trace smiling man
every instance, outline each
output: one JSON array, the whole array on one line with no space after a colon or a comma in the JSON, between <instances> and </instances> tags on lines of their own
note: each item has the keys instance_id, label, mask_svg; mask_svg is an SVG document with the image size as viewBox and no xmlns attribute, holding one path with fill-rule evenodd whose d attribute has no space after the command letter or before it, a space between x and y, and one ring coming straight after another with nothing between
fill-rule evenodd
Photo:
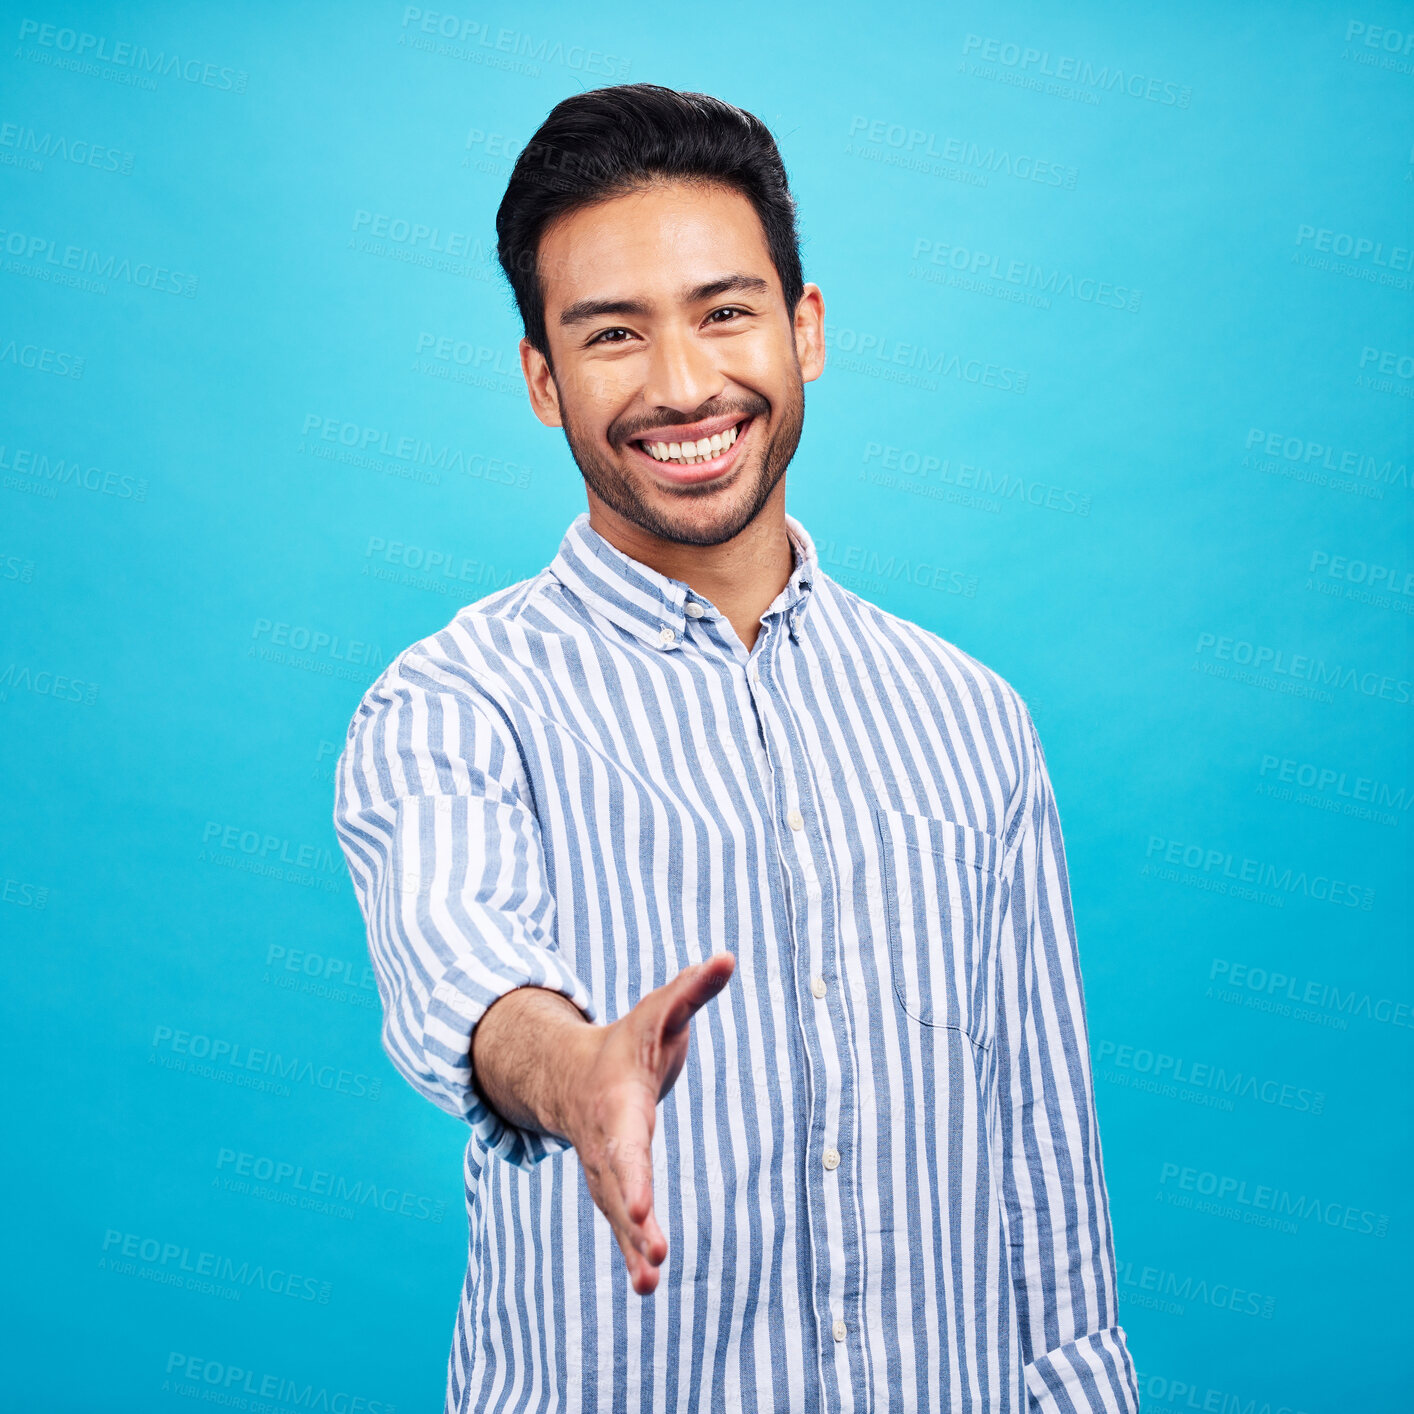
<instances>
[{"instance_id":1,"label":"smiling man","mask_svg":"<svg viewBox=\"0 0 1414 1414\"><path fill-rule=\"evenodd\" d=\"M518 159L498 215L499 254L525 324L520 357L535 416L564 432L589 498L544 571L474 603L393 661L358 706L339 765L335 821L367 923L391 1060L418 1091L464 1122L469 1257L448 1367L447 1411L803 1410L1136 1411L1136 1379L1117 1316L1115 1266L1058 809L1030 713L1006 681L945 640L854 595L821 571L810 535L785 509L785 474L801 438L805 385L824 369L822 292L802 279L792 199L776 145L759 120L714 98L639 84L591 91L560 103Z\"/></svg>"}]
</instances>

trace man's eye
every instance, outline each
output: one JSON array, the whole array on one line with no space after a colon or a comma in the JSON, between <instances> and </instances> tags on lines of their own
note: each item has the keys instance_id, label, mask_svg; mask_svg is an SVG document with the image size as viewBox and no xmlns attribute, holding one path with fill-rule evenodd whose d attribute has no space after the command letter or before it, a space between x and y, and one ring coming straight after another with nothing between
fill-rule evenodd
<instances>
[{"instance_id":1,"label":"man's eye","mask_svg":"<svg viewBox=\"0 0 1414 1414\"><path fill-rule=\"evenodd\" d=\"M724 307L713 311L709 317L709 321L714 322L736 322L728 320L716 320L715 316L721 314L733 314L740 315L748 312L738 307Z\"/></svg>"},{"instance_id":2,"label":"man's eye","mask_svg":"<svg viewBox=\"0 0 1414 1414\"><path fill-rule=\"evenodd\" d=\"M602 341L615 342L622 342L622 340L615 339L611 340L606 337L612 334L628 334L630 331L620 327L601 331L588 341L591 346Z\"/></svg>"}]
</instances>

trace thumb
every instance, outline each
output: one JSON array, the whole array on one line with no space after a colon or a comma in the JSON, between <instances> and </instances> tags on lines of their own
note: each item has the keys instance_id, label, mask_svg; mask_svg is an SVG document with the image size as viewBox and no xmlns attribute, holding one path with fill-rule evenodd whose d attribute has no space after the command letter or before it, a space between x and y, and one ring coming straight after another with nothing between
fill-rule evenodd
<instances>
[{"instance_id":1,"label":"thumb","mask_svg":"<svg viewBox=\"0 0 1414 1414\"><path fill-rule=\"evenodd\" d=\"M735 960L733 954L724 951L715 954L704 961L685 968L660 990L666 1004L661 1020L661 1036L664 1041L670 1041L685 1029L694 1014L723 990L735 969Z\"/></svg>"}]
</instances>

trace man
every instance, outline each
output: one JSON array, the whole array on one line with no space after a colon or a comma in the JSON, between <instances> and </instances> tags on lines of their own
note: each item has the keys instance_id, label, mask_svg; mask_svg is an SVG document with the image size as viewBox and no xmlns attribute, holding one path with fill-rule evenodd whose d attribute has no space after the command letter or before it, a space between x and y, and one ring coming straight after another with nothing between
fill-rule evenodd
<instances>
[{"instance_id":1,"label":"man","mask_svg":"<svg viewBox=\"0 0 1414 1414\"><path fill-rule=\"evenodd\" d=\"M446 1410L1137 1410L1136 1380L1117 1318L1115 1268L1058 811L1030 713L1007 683L956 647L846 591L820 569L810 534L785 511L785 473L801 437L805 384L823 371L823 297L801 278L793 203L776 146L760 120L710 97L639 84L591 91L559 103L517 162L498 214L499 253L525 324L521 363L536 417L564 431L589 497L545 571L469 606L391 663L358 707L339 766L335 820L367 922L391 1059L416 1089L470 1126L464 1164L471 1245L449 1367Z\"/></svg>"}]
</instances>

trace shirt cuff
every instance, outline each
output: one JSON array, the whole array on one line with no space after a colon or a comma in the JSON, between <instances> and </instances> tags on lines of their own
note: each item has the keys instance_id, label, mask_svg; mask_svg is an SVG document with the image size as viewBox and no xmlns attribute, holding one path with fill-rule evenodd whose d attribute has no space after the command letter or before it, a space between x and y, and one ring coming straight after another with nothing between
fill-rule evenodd
<instances>
[{"instance_id":1,"label":"shirt cuff","mask_svg":"<svg viewBox=\"0 0 1414 1414\"><path fill-rule=\"evenodd\" d=\"M520 986L535 986L562 994L575 1004L591 1023L597 1022L597 1011L587 987L553 950L535 949L524 972L508 972L488 985L484 973L475 979L458 963L446 970L429 998L426 1015L427 1048L458 1059L452 1074L444 1078L444 1086L454 1094L458 1111L482 1146L514 1165L527 1170L549 1157L572 1147L568 1138L530 1131L506 1122L483 1098L475 1085L470 1062L470 1042L475 1026L493 1003Z\"/></svg>"},{"instance_id":2,"label":"shirt cuff","mask_svg":"<svg viewBox=\"0 0 1414 1414\"><path fill-rule=\"evenodd\" d=\"M1122 1328L1116 1325L1086 1336L1044 1354L1024 1368L1031 1410L1048 1414L1138 1414L1139 1406L1137 1383Z\"/></svg>"}]
</instances>

